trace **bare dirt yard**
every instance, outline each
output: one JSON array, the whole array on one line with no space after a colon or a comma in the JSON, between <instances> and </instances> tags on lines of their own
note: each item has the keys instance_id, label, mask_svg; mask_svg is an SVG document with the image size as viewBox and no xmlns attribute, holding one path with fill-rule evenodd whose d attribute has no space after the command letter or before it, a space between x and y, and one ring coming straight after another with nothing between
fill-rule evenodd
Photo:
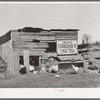
<instances>
[{"instance_id":1,"label":"bare dirt yard","mask_svg":"<svg viewBox=\"0 0 100 100\"><path fill-rule=\"evenodd\" d=\"M100 74L96 75L98 74L93 74L83 73L73 74L59 73L57 74L61 77L55 77L56 74L47 73L43 73L35 74L31 73L29 74L16 76L9 78L0 78L0 88L96 88L100 87ZM100 56L100 51L92 51L94 52L90 52L90 58L97 67L100 67L100 60L97 60L93 58L100 57L99 54Z\"/></svg>"}]
</instances>

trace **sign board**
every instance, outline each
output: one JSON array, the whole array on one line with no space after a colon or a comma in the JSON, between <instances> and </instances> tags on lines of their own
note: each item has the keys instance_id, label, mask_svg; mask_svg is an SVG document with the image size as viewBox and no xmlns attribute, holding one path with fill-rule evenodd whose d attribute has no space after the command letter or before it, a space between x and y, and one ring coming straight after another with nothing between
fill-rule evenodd
<instances>
[{"instance_id":1,"label":"sign board","mask_svg":"<svg viewBox=\"0 0 100 100\"><path fill-rule=\"evenodd\" d=\"M77 40L57 40L57 54L59 55L72 54L77 54L78 50L77 49Z\"/></svg>"}]
</instances>

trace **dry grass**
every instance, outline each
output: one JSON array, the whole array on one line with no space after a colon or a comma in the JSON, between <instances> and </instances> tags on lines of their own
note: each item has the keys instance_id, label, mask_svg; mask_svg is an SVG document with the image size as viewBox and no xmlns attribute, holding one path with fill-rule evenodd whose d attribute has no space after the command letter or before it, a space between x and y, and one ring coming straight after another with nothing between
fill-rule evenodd
<instances>
[{"instance_id":1,"label":"dry grass","mask_svg":"<svg viewBox=\"0 0 100 100\"><path fill-rule=\"evenodd\" d=\"M90 75L85 73L83 74L72 74L68 75L70 74L61 73L61 75L59 72L60 77L59 78L55 77L55 74L45 73L45 74L43 73L41 74L34 74L36 75L32 74L24 75L13 77L9 79L1 79L0 82L0 88L84 88L84 87L86 88L95 87L99 86L100 82L100 75Z\"/></svg>"}]
</instances>

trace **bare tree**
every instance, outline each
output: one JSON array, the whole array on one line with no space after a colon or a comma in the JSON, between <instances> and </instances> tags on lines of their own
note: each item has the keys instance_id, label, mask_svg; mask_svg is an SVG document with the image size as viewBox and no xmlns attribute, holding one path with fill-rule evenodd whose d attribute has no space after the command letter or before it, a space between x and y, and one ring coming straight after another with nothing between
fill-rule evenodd
<instances>
[{"instance_id":1,"label":"bare tree","mask_svg":"<svg viewBox=\"0 0 100 100\"><path fill-rule=\"evenodd\" d=\"M88 34L83 34L82 37L82 43L85 44L90 44L91 40L92 37Z\"/></svg>"}]
</instances>

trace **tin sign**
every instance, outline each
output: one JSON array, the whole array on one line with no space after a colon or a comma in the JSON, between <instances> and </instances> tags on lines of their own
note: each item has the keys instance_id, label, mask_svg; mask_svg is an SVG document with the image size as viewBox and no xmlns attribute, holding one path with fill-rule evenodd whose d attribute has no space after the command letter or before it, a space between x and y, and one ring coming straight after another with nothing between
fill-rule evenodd
<instances>
[{"instance_id":1,"label":"tin sign","mask_svg":"<svg viewBox=\"0 0 100 100\"><path fill-rule=\"evenodd\" d=\"M77 54L78 50L77 49L77 41L75 40L57 40L57 54L59 55L72 54Z\"/></svg>"}]
</instances>

